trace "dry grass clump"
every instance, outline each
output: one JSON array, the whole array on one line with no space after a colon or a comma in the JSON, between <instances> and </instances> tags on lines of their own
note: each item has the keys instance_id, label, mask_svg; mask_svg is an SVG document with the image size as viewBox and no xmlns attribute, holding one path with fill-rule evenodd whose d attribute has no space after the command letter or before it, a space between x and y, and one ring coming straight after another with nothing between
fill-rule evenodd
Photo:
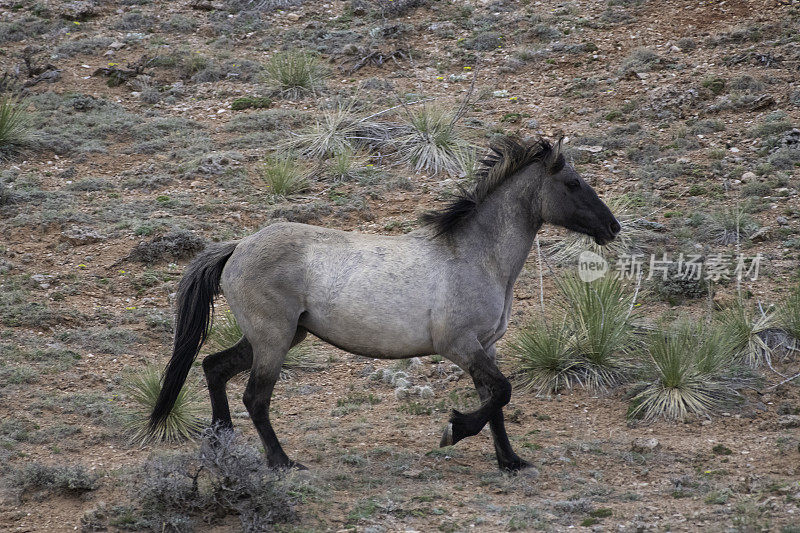
<instances>
[{"instance_id":1,"label":"dry grass clump","mask_svg":"<svg viewBox=\"0 0 800 533\"><path fill-rule=\"evenodd\" d=\"M285 52L279 52L273 55L264 67L266 81L276 93L285 98L298 98L309 94L314 95L324 86L324 81L328 74L327 70L318 56L308 51L300 50L290 50Z\"/></svg>"},{"instance_id":2,"label":"dry grass clump","mask_svg":"<svg viewBox=\"0 0 800 533\"><path fill-rule=\"evenodd\" d=\"M474 159L474 146L464 138L456 126L459 115L439 105L426 104L415 109L409 109L406 121L407 130L396 137L393 142L402 163L408 164L417 172L425 171L435 175L443 172L452 175L466 175L466 162Z\"/></svg>"}]
</instances>

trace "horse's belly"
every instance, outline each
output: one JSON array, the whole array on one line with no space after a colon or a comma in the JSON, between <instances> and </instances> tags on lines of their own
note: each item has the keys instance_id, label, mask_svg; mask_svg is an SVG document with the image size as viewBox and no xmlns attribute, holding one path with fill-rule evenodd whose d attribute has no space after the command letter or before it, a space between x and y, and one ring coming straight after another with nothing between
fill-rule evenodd
<instances>
[{"instance_id":1,"label":"horse's belly","mask_svg":"<svg viewBox=\"0 0 800 533\"><path fill-rule=\"evenodd\" d=\"M429 319L427 313L416 313L398 308L396 313L371 312L367 313L352 308L316 310L312 306L301 318L301 325L320 338L344 350L361 355L380 358L403 358L434 353L429 328Z\"/></svg>"}]
</instances>

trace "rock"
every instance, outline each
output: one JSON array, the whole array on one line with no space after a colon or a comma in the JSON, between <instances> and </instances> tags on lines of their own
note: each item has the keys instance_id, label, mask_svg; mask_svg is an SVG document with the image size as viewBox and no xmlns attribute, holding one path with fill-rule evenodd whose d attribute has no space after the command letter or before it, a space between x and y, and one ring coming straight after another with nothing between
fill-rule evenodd
<instances>
[{"instance_id":1,"label":"rock","mask_svg":"<svg viewBox=\"0 0 800 533\"><path fill-rule=\"evenodd\" d=\"M42 274L35 274L31 276L31 279L39 284L40 288L45 289L50 288L50 280L52 280L54 276L50 275Z\"/></svg>"},{"instance_id":2,"label":"rock","mask_svg":"<svg viewBox=\"0 0 800 533\"><path fill-rule=\"evenodd\" d=\"M655 438L647 438L639 437L641 438L636 438L632 441L631 448L632 451L638 453L650 453L658 450L661 446L659 441Z\"/></svg>"},{"instance_id":3,"label":"rock","mask_svg":"<svg viewBox=\"0 0 800 533\"><path fill-rule=\"evenodd\" d=\"M123 43L118 41L113 41L108 47L115 50L119 50L127 46Z\"/></svg>"},{"instance_id":4,"label":"rock","mask_svg":"<svg viewBox=\"0 0 800 533\"><path fill-rule=\"evenodd\" d=\"M593 145L591 146L576 146L575 149L581 151L585 151L593 153L597 153L602 151L603 150L603 146L597 145Z\"/></svg>"},{"instance_id":5,"label":"rock","mask_svg":"<svg viewBox=\"0 0 800 533\"><path fill-rule=\"evenodd\" d=\"M68 180L72 180L76 177L77 173L77 172L74 166L70 166L61 173L59 174L59 178L61 179Z\"/></svg>"},{"instance_id":6,"label":"rock","mask_svg":"<svg viewBox=\"0 0 800 533\"><path fill-rule=\"evenodd\" d=\"M786 415L778 417L778 426L784 429L787 429L800 427L800 415Z\"/></svg>"},{"instance_id":7,"label":"rock","mask_svg":"<svg viewBox=\"0 0 800 533\"><path fill-rule=\"evenodd\" d=\"M535 119L532 119L527 122L526 127L530 129L537 129L541 126L540 125L539 121Z\"/></svg>"},{"instance_id":8,"label":"rock","mask_svg":"<svg viewBox=\"0 0 800 533\"><path fill-rule=\"evenodd\" d=\"M235 152L224 152L222 153L213 153L205 155L202 159L197 171L204 174L219 175L224 173L234 165L240 163L243 158L242 154Z\"/></svg>"},{"instance_id":9,"label":"rock","mask_svg":"<svg viewBox=\"0 0 800 533\"><path fill-rule=\"evenodd\" d=\"M771 227L766 226L761 228L751 235L750 238L751 242L755 243L762 242L769 240L771 232Z\"/></svg>"},{"instance_id":10,"label":"rock","mask_svg":"<svg viewBox=\"0 0 800 533\"><path fill-rule=\"evenodd\" d=\"M788 218L784 216L780 216L776 218L776 223L777 223L782 226L788 225L789 223Z\"/></svg>"},{"instance_id":11,"label":"rock","mask_svg":"<svg viewBox=\"0 0 800 533\"><path fill-rule=\"evenodd\" d=\"M504 89L500 90L497 90L492 93L493 97L498 98L503 98L508 96L508 90Z\"/></svg>"},{"instance_id":12,"label":"rock","mask_svg":"<svg viewBox=\"0 0 800 533\"><path fill-rule=\"evenodd\" d=\"M95 2L85 1L73 1L60 5L60 16L65 19L73 21L83 21L88 19L97 15L96 6Z\"/></svg>"},{"instance_id":13,"label":"rock","mask_svg":"<svg viewBox=\"0 0 800 533\"><path fill-rule=\"evenodd\" d=\"M77 246L95 243L103 240L106 238L91 228L84 228L73 225L71 228L62 232L60 239L73 245Z\"/></svg>"},{"instance_id":14,"label":"rock","mask_svg":"<svg viewBox=\"0 0 800 533\"><path fill-rule=\"evenodd\" d=\"M743 183L744 183L757 179L757 177L755 173L751 172L745 172L740 178Z\"/></svg>"}]
</instances>

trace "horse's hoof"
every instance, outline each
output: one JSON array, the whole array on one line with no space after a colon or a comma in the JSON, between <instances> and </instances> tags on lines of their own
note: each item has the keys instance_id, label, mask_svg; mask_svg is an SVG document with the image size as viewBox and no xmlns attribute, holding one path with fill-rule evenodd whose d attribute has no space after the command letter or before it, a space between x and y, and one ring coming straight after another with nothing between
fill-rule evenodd
<instances>
[{"instance_id":1,"label":"horse's hoof","mask_svg":"<svg viewBox=\"0 0 800 533\"><path fill-rule=\"evenodd\" d=\"M289 462L288 468L295 470L304 471L310 470L306 466L298 462L292 461Z\"/></svg>"},{"instance_id":2,"label":"horse's hoof","mask_svg":"<svg viewBox=\"0 0 800 533\"><path fill-rule=\"evenodd\" d=\"M440 447L452 446L454 444L453 439L453 424L449 422L444 431L442 438L440 442Z\"/></svg>"},{"instance_id":3,"label":"horse's hoof","mask_svg":"<svg viewBox=\"0 0 800 533\"><path fill-rule=\"evenodd\" d=\"M534 467L532 464L520 458L518 458L510 461L506 461L499 463L499 466L502 471L513 473L526 469Z\"/></svg>"}]
</instances>

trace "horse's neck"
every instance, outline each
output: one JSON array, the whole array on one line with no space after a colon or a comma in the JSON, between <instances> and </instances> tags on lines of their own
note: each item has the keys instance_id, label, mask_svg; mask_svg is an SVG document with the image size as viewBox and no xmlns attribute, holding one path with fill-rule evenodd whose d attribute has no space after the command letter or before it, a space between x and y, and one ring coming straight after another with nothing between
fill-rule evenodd
<instances>
[{"instance_id":1,"label":"horse's neck","mask_svg":"<svg viewBox=\"0 0 800 533\"><path fill-rule=\"evenodd\" d=\"M479 205L476 212L467 223L459 243L464 252L485 264L497 278L515 280L523 267L541 224L539 214L532 211L537 202L532 198L539 188L533 187L523 177L501 187Z\"/></svg>"}]
</instances>

